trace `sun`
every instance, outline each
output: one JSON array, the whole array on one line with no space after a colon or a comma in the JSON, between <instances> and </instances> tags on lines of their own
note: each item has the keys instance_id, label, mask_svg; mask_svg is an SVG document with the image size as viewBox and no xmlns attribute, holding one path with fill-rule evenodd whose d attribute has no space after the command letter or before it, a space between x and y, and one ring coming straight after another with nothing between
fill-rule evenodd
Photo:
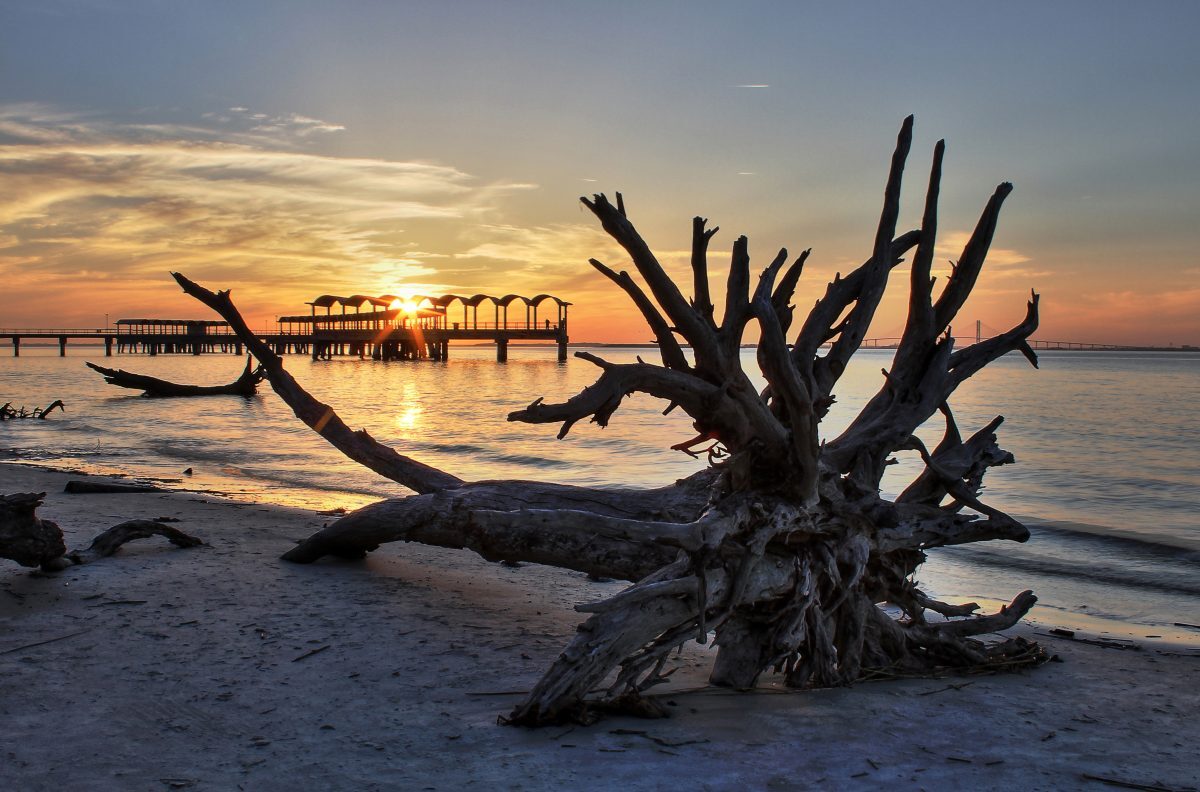
<instances>
[{"instance_id":1,"label":"sun","mask_svg":"<svg viewBox=\"0 0 1200 792\"><path fill-rule=\"evenodd\" d=\"M397 310L409 314L417 314L419 307L417 302L410 298L404 297L398 297L389 304L389 310Z\"/></svg>"}]
</instances>

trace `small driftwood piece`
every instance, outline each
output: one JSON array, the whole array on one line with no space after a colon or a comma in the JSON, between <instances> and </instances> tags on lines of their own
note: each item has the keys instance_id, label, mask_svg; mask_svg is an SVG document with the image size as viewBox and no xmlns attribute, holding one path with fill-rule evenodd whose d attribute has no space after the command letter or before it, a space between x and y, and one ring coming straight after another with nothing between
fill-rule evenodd
<instances>
[{"instance_id":1,"label":"small driftwood piece","mask_svg":"<svg viewBox=\"0 0 1200 792\"><path fill-rule=\"evenodd\" d=\"M46 419L53 410L57 408L65 412L65 408L64 403L60 400L55 400L44 408L37 408L27 411L25 407L16 408L12 407L12 403L8 402L0 407L0 421L8 420L33 418L34 419Z\"/></svg>"},{"instance_id":2,"label":"small driftwood piece","mask_svg":"<svg viewBox=\"0 0 1200 792\"><path fill-rule=\"evenodd\" d=\"M566 720L587 721L595 712L634 707L643 691L667 678L671 652L690 639L717 645L711 683L745 690L767 672L779 673L790 687L829 687L866 679L1019 668L1048 659L1041 647L1019 639L997 642L986 635L1015 625L1037 602L1028 590L994 614L978 614L975 603L943 603L924 593L913 578L928 554L944 546L989 540L1026 541L1030 533L1018 521L980 500L985 472L1014 460L997 442L998 417L964 439L948 404L957 387L989 363L1013 351L1038 362L1027 340L1038 326L1038 296L1033 293L1021 321L994 338L959 348L950 327L978 280L1011 184L996 186L950 274L936 291L932 274L944 144L935 145L919 229L899 229L901 179L913 137L910 116L896 139L873 241L863 265L829 283L805 317L793 307L808 250L791 261L783 249L753 278L748 240L741 236L732 243L723 309L718 314L709 291L708 247L715 230L700 216L692 221L692 296L670 275L630 220L621 195L584 197L583 204L628 255L636 277L592 259L591 266L625 292L656 336L661 362L612 363L587 352L575 354L599 369L595 382L564 402L537 399L507 420L559 425L559 439L581 420L605 426L629 395L644 393L690 415L698 436L673 447L708 459L712 466L664 489L616 490L524 481L466 481L401 455L364 432L352 432L331 407L316 400L284 369L282 360L251 331L226 291L213 292L174 272L182 289L220 314L265 368L272 387L303 421L350 458L418 493L357 509L286 552L285 559L308 564L324 556L359 557L386 542L405 541L470 549L491 560L536 562L633 583L608 600L578 607L587 619L506 722L534 726ZM906 328L878 391L836 437L820 432L843 374L862 344L894 271L909 251ZM897 453L917 453L926 468L899 497L883 498L880 480ZM740 345L749 326L758 331L757 372L746 365ZM931 419L945 425L943 439L930 451L916 433Z\"/></svg>"},{"instance_id":3,"label":"small driftwood piece","mask_svg":"<svg viewBox=\"0 0 1200 792\"><path fill-rule=\"evenodd\" d=\"M80 565L113 555L123 545L134 540L161 536L177 547L188 548L203 545L203 541L176 528L153 520L130 520L111 527L96 537L88 547L70 551L67 556L73 564Z\"/></svg>"},{"instance_id":4,"label":"small driftwood piece","mask_svg":"<svg viewBox=\"0 0 1200 792\"><path fill-rule=\"evenodd\" d=\"M8 558L23 566L40 567L47 571L58 571L74 565L82 565L111 555L128 542L157 535L165 538L178 547L195 547L203 544L202 540L160 522L149 520L134 520L123 522L104 531L85 547L67 552L60 527L55 522L37 517L36 510L45 499L45 493L16 493L8 495L0 495L0 557Z\"/></svg>"},{"instance_id":5,"label":"small driftwood piece","mask_svg":"<svg viewBox=\"0 0 1200 792\"><path fill-rule=\"evenodd\" d=\"M189 397L219 395L237 395L248 397L256 394L258 385L266 376L262 366L252 367L252 358L248 357L244 371L238 378L229 384L214 386L206 386L178 383L116 369L110 369L86 361L85 365L104 376L106 382L121 387L143 391L143 397L156 398Z\"/></svg>"},{"instance_id":6,"label":"small driftwood piece","mask_svg":"<svg viewBox=\"0 0 1200 792\"><path fill-rule=\"evenodd\" d=\"M49 560L63 556L67 553L61 530L56 523L38 517L35 511L45 497L45 493L17 493L0 496L0 557L8 558L23 566L36 567Z\"/></svg>"},{"instance_id":7,"label":"small driftwood piece","mask_svg":"<svg viewBox=\"0 0 1200 792\"><path fill-rule=\"evenodd\" d=\"M126 484L106 482L95 482L75 480L69 480L64 488L64 492L70 494L129 494L163 492L162 488L147 484Z\"/></svg>"}]
</instances>

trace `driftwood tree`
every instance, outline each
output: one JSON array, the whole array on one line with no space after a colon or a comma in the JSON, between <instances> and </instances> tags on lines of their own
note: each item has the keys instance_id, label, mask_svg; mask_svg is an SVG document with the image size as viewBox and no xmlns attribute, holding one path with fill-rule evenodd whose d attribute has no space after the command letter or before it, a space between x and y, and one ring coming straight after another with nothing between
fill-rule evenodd
<instances>
[{"instance_id":1,"label":"driftwood tree","mask_svg":"<svg viewBox=\"0 0 1200 792\"><path fill-rule=\"evenodd\" d=\"M266 377L261 367L252 367L252 358L248 357L244 370L237 379L227 384L209 386L177 383L153 377L100 366L86 361L87 366L103 376L107 383L120 387L143 391L143 396L150 398L170 398L221 395L238 395L246 397L254 396L257 392L257 385Z\"/></svg>"},{"instance_id":2,"label":"driftwood tree","mask_svg":"<svg viewBox=\"0 0 1200 792\"><path fill-rule=\"evenodd\" d=\"M490 559L537 562L635 582L608 600L577 608L591 615L509 720L527 726L581 716L603 704L633 704L641 691L663 679L668 652L686 641L716 639L713 684L746 689L771 668L796 687L840 685L880 674L911 674L1038 662L1042 650L1020 639L987 643L972 637L1012 627L1037 600L1026 590L996 614L976 615L978 605L939 603L918 588L911 576L933 547L996 539L1026 540L1026 528L978 499L985 470L1013 460L995 441L999 418L963 440L947 402L958 386L988 363L1014 350L1037 362L1026 340L1037 326L1037 295L1020 325L995 338L957 350L949 327L976 283L1011 184L997 187L948 280L935 298L932 273L943 143L936 144L921 228L897 235L901 178L911 139L911 116L899 133L872 252L861 267L829 284L808 315L798 322L790 305L809 251L791 262L782 250L753 283L746 238L734 241L723 310L719 319L709 291L707 247L716 229L697 216L693 223L693 297L686 299L629 220L619 193L615 205L601 194L582 201L627 253L649 292L633 277L594 260L590 263L627 293L655 334L662 363L615 364L579 351L601 371L595 383L561 404L537 400L508 420L560 424L559 438L583 418L605 425L627 395L640 391L691 415L700 434L686 449L708 441L712 466L672 486L654 490L596 489L522 481L465 481L400 454L361 431L355 432L296 383L275 354L253 335L225 292L213 293L176 274L184 290L218 311L262 364L273 387L302 420L353 460L416 491L415 495L365 506L310 537L283 557L309 563L325 555L358 557L383 543L400 540L471 549ZM822 439L819 430L847 364L862 342L893 270L912 249L908 321L881 388L840 436ZM894 502L879 496L881 478L894 453L907 449L922 455L926 469ZM768 385L759 391L742 365L741 343L748 325L758 325L757 362ZM916 437L916 429L940 412L945 422L944 439L931 451ZM608 679L606 695L587 698Z\"/></svg>"}]
</instances>

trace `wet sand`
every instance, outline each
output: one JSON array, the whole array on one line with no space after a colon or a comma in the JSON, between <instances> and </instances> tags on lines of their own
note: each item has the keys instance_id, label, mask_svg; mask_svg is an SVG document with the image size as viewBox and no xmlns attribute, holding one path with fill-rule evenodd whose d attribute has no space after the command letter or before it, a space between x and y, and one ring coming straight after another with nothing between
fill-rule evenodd
<instances>
[{"instance_id":1,"label":"wet sand","mask_svg":"<svg viewBox=\"0 0 1200 792\"><path fill-rule=\"evenodd\" d=\"M0 789L190 789L196 790L681 788L1100 789L1106 780L1179 789L1199 788L1200 654L1193 648L1143 640L1138 650L1109 648L1051 637L1040 638L1064 661L1019 674L873 683L842 689L796 693L770 688L748 695L703 688L708 657L701 648L685 651L674 691L663 691L674 717L664 720L609 719L591 727L554 727L532 731L497 726L564 645L581 619L570 606L614 593L622 584L589 582L583 575L531 565L510 569L466 553L406 544L386 545L363 562L324 561L307 567L281 562L278 555L329 520L310 511L240 503L202 494L68 495L61 492L69 474L0 462L0 492L47 491L41 515L59 522L72 548L125 519L170 517L209 546L182 551L159 539L136 541L111 558L46 577L0 559Z\"/></svg>"}]
</instances>

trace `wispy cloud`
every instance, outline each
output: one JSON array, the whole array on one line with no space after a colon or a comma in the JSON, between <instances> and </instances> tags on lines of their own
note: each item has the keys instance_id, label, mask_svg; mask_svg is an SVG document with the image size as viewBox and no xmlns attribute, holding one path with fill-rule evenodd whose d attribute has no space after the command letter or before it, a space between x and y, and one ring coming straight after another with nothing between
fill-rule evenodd
<instances>
[{"instance_id":1,"label":"wispy cloud","mask_svg":"<svg viewBox=\"0 0 1200 792\"><path fill-rule=\"evenodd\" d=\"M249 134L257 134L275 137L291 135L300 138L306 138L314 135L334 133L344 131L345 126L294 113L277 116L252 111L247 107L235 106L222 113L206 113L203 117Z\"/></svg>"},{"instance_id":2,"label":"wispy cloud","mask_svg":"<svg viewBox=\"0 0 1200 792\"><path fill-rule=\"evenodd\" d=\"M440 265L480 242L506 196L532 187L519 182L485 183L454 167L437 163L323 156L304 149L297 141L338 131L341 126L296 114L270 117L238 107L210 120L212 127L170 124L122 124L36 105L0 107L0 271L13 288L21 278L64 284L95 278L143 282L164 281L166 269L183 269L223 286L244 285L278 290L283 283L304 291L352 282L362 288L405 281L440 282ZM16 306L2 305L10 315Z\"/></svg>"},{"instance_id":3,"label":"wispy cloud","mask_svg":"<svg viewBox=\"0 0 1200 792\"><path fill-rule=\"evenodd\" d=\"M935 249L935 259L949 259L957 261L972 233L968 231L952 231L940 234ZM1021 264L1030 261L1030 257L1022 252L993 245L989 249L987 257L987 264L1001 267Z\"/></svg>"},{"instance_id":4,"label":"wispy cloud","mask_svg":"<svg viewBox=\"0 0 1200 792\"><path fill-rule=\"evenodd\" d=\"M980 286L975 291L980 294L993 288L992 284L1004 281L1004 292L1012 291L1010 282L1016 280L1028 285L1053 274L1043 267L1034 266L1032 257L1018 250L992 245L989 250L985 263ZM951 263L959 260L971 235L969 231L952 231L940 235L935 250L932 274L943 281L952 271Z\"/></svg>"}]
</instances>

